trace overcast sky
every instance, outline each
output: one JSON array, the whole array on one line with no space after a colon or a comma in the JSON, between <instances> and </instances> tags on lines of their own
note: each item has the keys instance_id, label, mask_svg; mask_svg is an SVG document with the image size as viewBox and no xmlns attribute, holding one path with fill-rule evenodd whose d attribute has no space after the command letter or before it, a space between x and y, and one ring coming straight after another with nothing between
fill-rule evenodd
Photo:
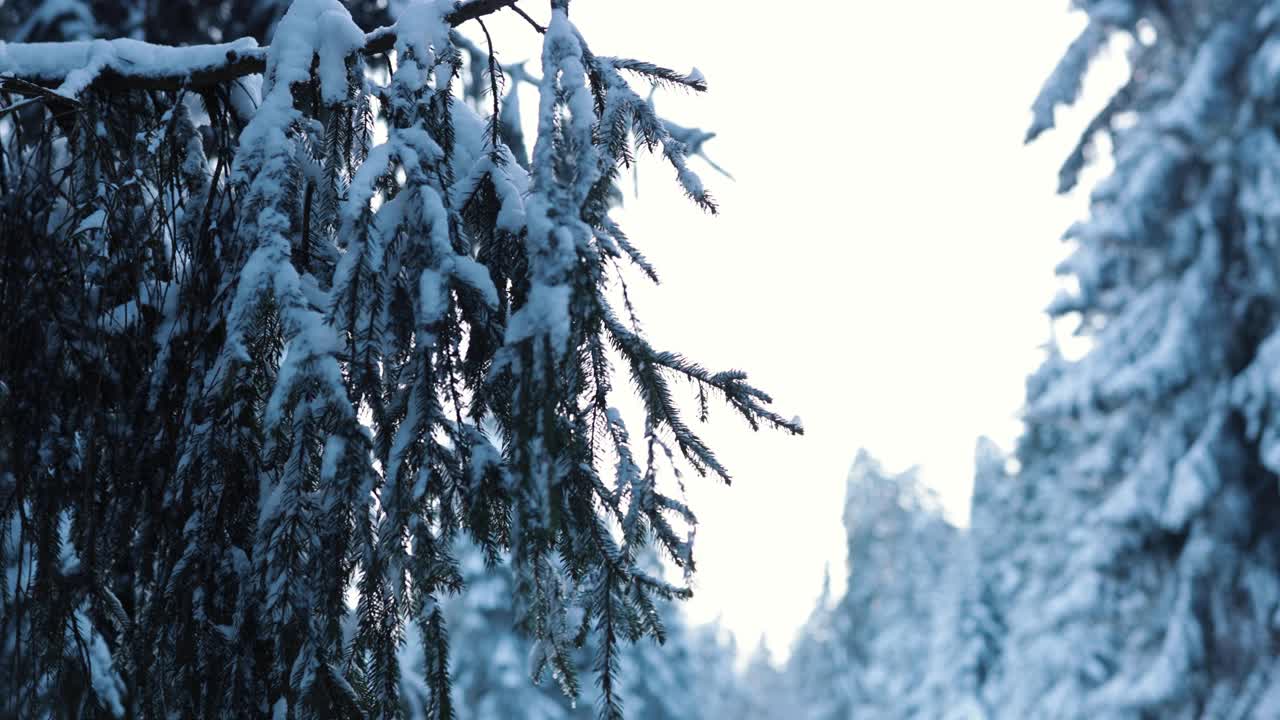
<instances>
[{"instance_id":1,"label":"overcast sky","mask_svg":"<svg viewBox=\"0 0 1280 720\"><path fill-rule=\"evenodd\" d=\"M727 412L714 413L706 434L736 477L732 488L692 477L688 494L701 521L697 536L698 577L689 610L695 621L719 618L749 650L763 634L780 657L813 606L828 562L838 590L845 575L842 512L846 472L858 448L865 447L894 470L917 463L959 523L966 518L975 438L985 433L1008 450L1017 434L1024 378L1037 364L1050 327L1042 311L1058 287L1052 269L1065 251L1058 237L1084 211L1084 199L1055 197L1057 169L1084 120L1082 111L1063 117L1064 130L1027 149L1022 143L1035 93L1083 22L1062 0L867 2L806 1L746 3L729 0L575 0L570 15L598 54L637 57L680 69L700 68L711 88L700 96L670 92L657 96L659 113L678 123L717 131L706 152L737 177L732 183L697 165L722 206L720 217L707 217L680 197L667 168L651 163L641 167L640 192L620 214L623 225L660 270L662 286L635 294L647 330L659 348L677 350L714 369L738 367L774 396L780 413L802 417L808 432L803 438L752 432ZM536 39L507 12L489 24L506 63L537 54ZM1118 50L1113 63L1089 84L1097 96L1124 71Z\"/></svg>"}]
</instances>

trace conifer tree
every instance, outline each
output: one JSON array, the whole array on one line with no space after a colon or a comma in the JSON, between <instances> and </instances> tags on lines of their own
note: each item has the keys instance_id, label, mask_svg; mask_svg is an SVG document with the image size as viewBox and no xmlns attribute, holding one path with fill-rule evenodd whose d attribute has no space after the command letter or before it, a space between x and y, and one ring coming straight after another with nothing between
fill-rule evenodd
<instances>
[{"instance_id":1,"label":"conifer tree","mask_svg":"<svg viewBox=\"0 0 1280 720\"><path fill-rule=\"evenodd\" d=\"M788 663L773 680L767 655L758 652L745 680L749 692L756 693L752 718L795 717L819 720L867 716L889 718L928 717L941 706L928 702L945 691L928 685L954 682L956 673L949 673L946 682L930 674L930 659L942 634L954 637L955 629L939 627L939 620L958 623L957 612L937 612L958 598L956 582L938 583L944 577L964 578L964 573L954 573L956 548L965 546L963 537L945 518L936 497L921 483L915 469L890 474L868 452L860 450L848 476L844 518L848 545L848 570L845 594L836 600L829 597L829 586L794 643Z\"/></svg>"},{"instance_id":2,"label":"conifer tree","mask_svg":"<svg viewBox=\"0 0 1280 720\"><path fill-rule=\"evenodd\" d=\"M747 690L744 681L736 670L738 647L733 636L722 627L720 620L690 628L691 662L695 679L691 685L692 699L689 705L697 712L696 716L710 720L714 718L747 717L744 708Z\"/></svg>"},{"instance_id":3,"label":"conifer tree","mask_svg":"<svg viewBox=\"0 0 1280 720\"><path fill-rule=\"evenodd\" d=\"M1277 296L1273 166L1280 155L1276 134L1276 51L1280 5L1271 1L1159 3L1155 2L1078 2L1089 22L1037 99L1029 141L1053 126L1055 107L1074 101L1090 61L1113 36L1129 36L1131 77L1091 123L1060 174L1063 189L1073 186L1090 147L1102 134L1110 138L1116 168L1092 193L1091 217L1068 231L1075 250L1061 268L1077 285L1049 308L1054 316L1075 318L1093 347L1082 360L1070 364L1051 357L1052 375L1028 401L1029 438L1020 453L1023 480L1044 495L1033 502L1056 537L1012 621L1010 640L1020 675L1004 682L1025 717L1259 718L1273 716L1280 591L1280 535L1272 519L1280 505L1276 437Z\"/></svg>"},{"instance_id":4,"label":"conifer tree","mask_svg":"<svg viewBox=\"0 0 1280 720\"><path fill-rule=\"evenodd\" d=\"M926 656L928 668L925 678L906 704L908 717L954 720L987 720L998 716L987 694L1003 667L1001 662L1007 628L1005 627L1006 601L1012 594L1020 576L1009 555L1023 529L1011 511L1018 486L1006 471L1006 457L993 442L984 437L978 440L969 526L954 544L932 596L930 643Z\"/></svg>"},{"instance_id":5,"label":"conifer tree","mask_svg":"<svg viewBox=\"0 0 1280 720\"><path fill-rule=\"evenodd\" d=\"M850 671L855 673L853 705L854 713L887 716L900 712L900 705L923 682L929 639L921 630L928 627L933 606L931 599L958 533L945 519L936 497L921 482L914 468L898 474L889 473L866 452L860 450L848 477L844 517L848 546L848 574L846 594L837 605L850 634L845 638Z\"/></svg>"},{"instance_id":6,"label":"conifer tree","mask_svg":"<svg viewBox=\"0 0 1280 720\"><path fill-rule=\"evenodd\" d=\"M854 663L847 641L852 635L850 624L854 619L842 612L831 594L830 567L825 569L822 589L815 607L795 638L785 670L787 694L794 707L796 716L810 720L840 720L850 717L857 697L858 677L853 671Z\"/></svg>"},{"instance_id":7,"label":"conifer tree","mask_svg":"<svg viewBox=\"0 0 1280 720\"><path fill-rule=\"evenodd\" d=\"M568 696L583 689L575 659L590 637L602 717L620 717L618 661L627 642L659 634L656 604L689 594L645 567L651 546L692 573L691 510L657 481L661 462L677 456L699 473L729 480L728 471L687 420L678 392L688 387L700 419L716 396L750 424L799 432L739 370L715 372L648 342L619 291L632 269L656 281L655 271L610 214L618 178L640 148L661 154L694 204L714 213L714 202L686 161L690 150L655 114L633 82L703 91L703 77L594 52L558 0L530 28L545 35L538 88L537 129L527 160L511 152L520 126L489 40L481 51L456 29L517 5L515 0L404 3L392 25L362 28L338 0L296 0L264 23L236 31L270 33L268 47L251 38L177 47L134 41L0 44L0 226L5 233L0 279L0 510L0 564L6 569L0 611L0 712L21 716L399 717L407 705L405 677L420 677L425 717L456 718L444 600L464 585L453 544L468 536L492 559L510 553L515 624L532 642L533 674L553 677ZM69 11L15 37L32 40L108 31L150 38L120 3L72 2L41 6ZM616 360L643 402L642 432L634 434L614 407ZM219 2L174 41L217 39ZM420 649L411 668L401 664L409 639Z\"/></svg>"},{"instance_id":8,"label":"conifer tree","mask_svg":"<svg viewBox=\"0 0 1280 720\"><path fill-rule=\"evenodd\" d=\"M788 684L783 670L778 667L766 642L762 636L749 657L742 678L743 692L738 700L733 717L743 717L752 720L767 720L768 718L785 717L792 713L797 707L787 694Z\"/></svg>"}]
</instances>

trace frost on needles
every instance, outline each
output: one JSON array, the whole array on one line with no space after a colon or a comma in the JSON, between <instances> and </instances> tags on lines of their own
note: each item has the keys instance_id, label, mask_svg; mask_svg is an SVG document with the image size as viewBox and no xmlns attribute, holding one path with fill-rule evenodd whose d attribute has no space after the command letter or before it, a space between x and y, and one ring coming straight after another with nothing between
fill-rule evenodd
<instances>
[{"instance_id":1,"label":"frost on needles","mask_svg":"<svg viewBox=\"0 0 1280 720\"><path fill-rule=\"evenodd\" d=\"M700 420L717 397L750 423L800 433L740 371L715 372L648 343L620 289L631 275L657 279L643 253L611 217L619 177L641 147L662 156L691 201L713 213L715 203L687 162L689 129L666 125L633 82L705 90L703 76L594 53L559 0L528 30L545 34L540 75L498 64L482 16L513 7L514 1L392 3L394 23L366 32L337 0L298 0L240 29L266 39L170 48L130 40L0 45L0 217L10 251L0 273L0 323L8 335L0 366L0 678L0 713L37 717L58 707L115 717L454 717L447 615L440 602L465 584L457 549L473 546L490 565L509 559L512 620L529 642L532 675L552 677L569 696L583 694L578 657L590 649L601 717L621 717L619 659L627 642L665 635L663 603L690 593L661 577L654 552L691 574L693 512L658 477L680 463L728 481L728 472L687 419L678 397L687 390ZM82 40L88 6L69 0L35 12L14 37ZM537 131L528 153L514 89L525 82L538 90ZM632 386L644 411L634 428L614 406L618 382ZM217 41L207 12L192 9L193 27L168 39ZM474 20L488 46L483 49L453 27ZM370 3L351 3L361 18L380 16Z\"/></svg>"}]
</instances>

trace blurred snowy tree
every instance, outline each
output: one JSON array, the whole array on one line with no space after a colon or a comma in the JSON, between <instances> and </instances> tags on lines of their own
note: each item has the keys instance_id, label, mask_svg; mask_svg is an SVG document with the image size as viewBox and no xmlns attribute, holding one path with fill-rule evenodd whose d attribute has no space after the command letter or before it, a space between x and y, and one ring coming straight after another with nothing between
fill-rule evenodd
<instances>
[{"instance_id":1,"label":"blurred snowy tree","mask_svg":"<svg viewBox=\"0 0 1280 720\"><path fill-rule=\"evenodd\" d=\"M913 692L906 716L947 720L984 720L995 717L984 692L999 667L1006 630L1004 625L1005 601L1011 594L1018 572L1010 566L1008 551L1021 526L1010 513L1016 484L1006 471L1006 456L990 441L984 437L978 441L970 526L954 544L933 595L934 608L931 612L931 642L927 657L927 673L922 684Z\"/></svg>"},{"instance_id":2,"label":"blurred snowy tree","mask_svg":"<svg viewBox=\"0 0 1280 720\"><path fill-rule=\"evenodd\" d=\"M844 519L848 540L848 572L845 595L835 601L829 597L829 580L816 608L795 641L789 661L776 680L771 680L768 658L758 653L746 679L747 691L761 695L750 718L792 717L820 720L857 717L908 718L926 683L930 654L936 643L936 616L938 605L956 600L950 592L939 593L940 579L952 574L947 570L957 546L964 547L961 534L945 519L935 495L921 484L914 469L895 474L888 472L865 451L860 451L849 474Z\"/></svg>"},{"instance_id":3,"label":"blurred snowy tree","mask_svg":"<svg viewBox=\"0 0 1280 720\"><path fill-rule=\"evenodd\" d=\"M695 680L692 684L691 709L696 710L696 717L712 720L716 718L737 718L746 717L744 706L745 691L743 682L735 667L738 657L738 647L732 635L725 631L718 620L710 624L692 627L690 633L691 662L695 673Z\"/></svg>"},{"instance_id":4,"label":"blurred snowy tree","mask_svg":"<svg viewBox=\"0 0 1280 720\"><path fill-rule=\"evenodd\" d=\"M1022 482L1038 486L1038 511L1057 532L1027 594L1009 620L1018 674L1005 674L1005 692L1026 717L1274 718L1280 703L1277 661L1280 640L1280 532L1274 520L1280 506L1276 472L1280 470L1280 359L1279 173L1280 3L1268 1L1163 3L1109 0L1076 4L1088 14L1088 26L1046 85L1036 104L1030 140L1052 126L1054 107L1073 101L1092 57L1114 35L1131 37L1131 78L1091 124L1062 173L1063 188L1072 186L1095 135L1109 135L1116 166L1111 176L1093 189L1091 218L1068 231L1075 250L1061 268L1077 285L1053 303L1051 315L1076 318L1093 349L1077 363L1050 358L1053 376L1028 401L1027 418L1034 437L1020 452Z\"/></svg>"},{"instance_id":5,"label":"blurred snowy tree","mask_svg":"<svg viewBox=\"0 0 1280 720\"><path fill-rule=\"evenodd\" d=\"M681 459L699 473L729 479L728 471L687 422L676 388L687 388L697 418L719 397L753 427L801 428L767 409L770 399L737 371L713 372L645 340L623 288L629 265L656 281L653 268L610 215L618 178L641 147L663 156L691 201L711 212L716 206L686 162L688 151L630 82L705 90L703 77L592 52L558 0L529 29L545 36L538 87L537 132L529 158L515 157L504 140L521 128L485 30L483 51L453 29L515 6L515 0L397 3L394 23L367 33L338 0L249 3L128 3L63 1L0 7L14 39L76 38L102 33L178 41L218 39L231 31L270 35L269 48L250 37L215 45L166 46L135 40L0 44L0 324L7 336L0 358L0 639L0 714L140 717L399 717L408 705L435 719L458 716L449 663L449 621L439 601L465 584L452 548L468 536L491 558L510 556L513 623L531 642L526 669L577 696L581 647L592 645L602 716L618 717L629 642L663 635L657 606L689 593L651 570L654 547L689 577L694 514L657 479L661 468ZM643 432L634 437L612 403L618 362L641 400ZM406 636L419 646L411 668L401 664Z\"/></svg>"},{"instance_id":6,"label":"blurred snowy tree","mask_svg":"<svg viewBox=\"0 0 1280 720\"><path fill-rule=\"evenodd\" d=\"M765 720L773 718L795 716L799 708L789 695L784 671L778 667L765 641L762 637L749 657L742 676L742 691L735 700L733 717L741 717L747 720Z\"/></svg>"},{"instance_id":7,"label":"blurred snowy tree","mask_svg":"<svg viewBox=\"0 0 1280 720\"><path fill-rule=\"evenodd\" d=\"M835 606L836 599L831 596L830 572L828 568L824 576L823 587L816 606L793 642L792 653L786 665L787 692L793 704L793 716L807 720L843 720L850 717L858 686L858 677L853 671L853 661L847 641L851 634L850 622L854 621Z\"/></svg>"}]
</instances>

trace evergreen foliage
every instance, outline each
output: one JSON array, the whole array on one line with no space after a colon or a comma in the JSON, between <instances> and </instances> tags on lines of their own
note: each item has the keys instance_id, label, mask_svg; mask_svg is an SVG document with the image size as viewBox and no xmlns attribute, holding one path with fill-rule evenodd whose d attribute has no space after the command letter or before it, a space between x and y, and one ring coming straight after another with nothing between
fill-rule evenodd
<instances>
[{"instance_id":1,"label":"evergreen foliage","mask_svg":"<svg viewBox=\"0 0 1280 720\"><path fill-rule=\"evenodd\" d=\"M1280 535L1272 519L1280 506L1274 451L1277 299L1273 164L1277 160L1275 55L1280 4L1254 2L1080 3L1090 19L1086 34L1131 36L1131 78L1087 130L1110 136L1116 168L1093 192L1091 217L1068 231L1075 250L1060 270L1077 282L1050 307L1051 315L1075 317L1093 347L1081 361L1064 365L1027 406L1032 431L1065 434L1066 442L1025 442L1019 454L1022 482L1035 483L1072 526L1058 535L1061 570L1021 601L1041 610L1011 617L1016 632L1051 634L1074 652L1040 653L1024 668L1020 704L1045 717L1134 717L1201 718L1274 716L1276 647L1280 640ZM1047 108L1069 100L1088 64L1067 58L1037 100L1037 127L1046 126ZM1062 175L1073 175L1073 158Z\"/></svg>"},{"instance_id":2,"label":"evergreen foliage","mask_svg":"<svg viewBox=\"0 0 1280 720\"><path fill-rule=\"evenodd\" d=\"M551 683L530 684L526 668L532 642L516 630L517 619L512 602L513 572L506 558L489 563L482 549L464 540L456 548L465 587L461 593L443 601L444 616L451 630L453 694L459 720L569 720L591 718L595 714L591 702L574 702ZM618 661L622 670L618 701L628 717L640 720L686 720L722 718L719 702L737 692L733 650L717 641L714 628L690 629L674 604L662 603L657 607L664 639L661 645L651 639L621 647ZM428 718L429 684L412 670L401 677L407 719ZM402 667L422 667L421 644L407 641L400 650ZM596 656L592 647L585 647L574 655L579 668L590 670ZM658 575L661 569L654 558L648 569Z\"/></svg>"},{"instance_id":3,"label":"evergreen foliage","mask_svg":"<svg viewBox=\"0 0 1280 720\"><path fill-rule=\"evenodd\" d=\"M657 479L677 454L701 475L730 476L687 419L678 395L689 387L699 418L716 395L750 423L800 433L740 371L715 372L648 343L620 291L631 266L656 281L654 269L610 215L618 178L640 146L663 156L692 202L714 213L715 204L685 160L690 151L627 79L704 91L702 76L596 54L569 20L567 0L551 2L539 77L500 65L451 26L515 4L511 1L393 3L395 23L365 34L382 16L374 4L305 0L283 3L182 3L165 6L190 22L160 21L146 13L153 3L53 0L1 7L6 29L15 40L75 39L103 33L174 42L224 40L230 31L266 39L172 48L135 41L0 45L1 326L7 335L0 361L0 679L0 714L135 717L473 717L469 695L452 691L453 623L445 600L466 584L454 546L468 537L492 564L509 555L513 625L528 639L533 676L550 675L570 697L582 693L580 653L591 647L601 717L618 717L628 695L644 717L668 717L625 670L629 643L670 633L658 608L689 593L654 570L655 552L692 574L692 511ZM642 432L634 435L613 405L618 363L644 406ZM527 159L516 95L502 84L538 88L537 132ZM635 660L640 676L663 662Z\"/></svg>"}]
</instances>

